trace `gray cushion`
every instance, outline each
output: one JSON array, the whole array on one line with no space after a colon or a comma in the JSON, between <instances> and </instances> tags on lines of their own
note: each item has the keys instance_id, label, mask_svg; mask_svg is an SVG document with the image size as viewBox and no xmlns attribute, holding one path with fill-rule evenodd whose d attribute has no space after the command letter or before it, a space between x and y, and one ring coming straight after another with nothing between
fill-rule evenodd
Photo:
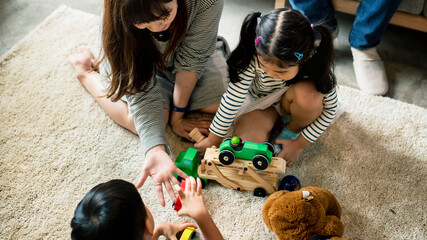
<instances>
[{"instance_id":1,"label":"gray cushion","mask_svg":"<svg viewBox=\"0 0 427 240\"><path fill-rule=\"evenodd\" d=\"M398 11L400 11L418 15L423 11L425 4L425 0L403 0L399 6Z\"/></svg>"}]
</instances>

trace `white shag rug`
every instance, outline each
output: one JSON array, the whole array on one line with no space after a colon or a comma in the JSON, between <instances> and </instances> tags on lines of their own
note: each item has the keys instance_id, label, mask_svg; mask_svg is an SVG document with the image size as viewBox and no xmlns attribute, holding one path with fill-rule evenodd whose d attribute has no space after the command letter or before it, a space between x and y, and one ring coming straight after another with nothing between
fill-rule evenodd
<instances>
[{"instance_id":1,"label":"white shag rug","mask_svg":"<svg viewBox=\"0 0 427 240\"><path fill-rule=\"evenodd\" d=\"M106 115L78 81L66 57L71 53L84 48L90 48L96 55L99 51L99 17L66 7L61 6L11 50L0 58L0 234L0 239L67 239L70 235L70 223L75 206L88 190L97 184L118 177L135 183L144 158L141 153L143 149L137 136L118 126ZM427 110L423 108L386 98L366 95L357 90L341 86L339 90L340 101L346 111L336 123L329 128L319 140L306 149L292 167L287 168L287 174L297 175L303 186L316 186L328 189L335 195L342 207L342 220L345 226L344 237L351 239L426 239ZM261 212L265 199L253 197L251 192L239 192L211 182L204 191L207 206L219 228L226 239L277 239L263 223ZM154 214L156 221L182 221L171 208L171 201L167 198L167 208L162 208L159 204L150 178L140 191L143 199ZM186 150L191 144L183 142L167 129L174 156L180 151Z\"/></svg>"}]
</instances>

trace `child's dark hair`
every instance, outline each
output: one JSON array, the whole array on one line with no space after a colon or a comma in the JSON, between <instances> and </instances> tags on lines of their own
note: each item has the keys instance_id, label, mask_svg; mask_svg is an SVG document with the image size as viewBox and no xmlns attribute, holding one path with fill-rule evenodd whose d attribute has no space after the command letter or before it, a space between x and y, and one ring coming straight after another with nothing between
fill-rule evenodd
<instances>
[{"instance_id":1,"label":"child's dark hair","mask_svg":"<svg viewBox=\"0 0 427 240\"><path fill-rule=\"evenodd\" d=\"M325 94L332 90L336 84L336 80L333 71L333 49L331 33L327 25L319 23L312 26L306 17L298 11L285 8L273 10L266 14L261 16L261 12L253 12L246 17L243 23L240 35L240 41L237 47L231 54L227 62L229 69L230 79L233 83L239 81L238 74L244 72L249 65L255 54L262 57L267 62L276 64L279 67L294 66L300 63L300 69L297 76L293 79L298 80L306 76L313 81L318 91ZM318 32L321 38L320 45L316 48L314 47L315 35L314 31ZM258 17L262 17L261 18L258 25Z\"/></svg>"},{"instance_id":2,"label":"child's dark hair","mask_svg":"<svg viewBox=\"0 0 427 240\"><path fill-rule=\"evenodd\" d=\"M80 202L75 210L74 216L71 222L71 239L75 240L102 239L136 239L140 240L143 239L147 216L144 204L138 192L133 184L123 180L112 180L108 182L99 184L90 190Z\"/></svg>"},{"instance_id":3,"label":"child's dark hair","mask_svg":"<svg viewBox=\"0 0 427 240\"><path fill-rule=\"evenodd\" d=\"M172 0L104 0L104 10L102 32L102 47L104 55L102 59L107 58L111 66L111 72L109 73L111 78L111 84L108 90L107 97L112 97L112 101L116 101L125 95L131 95L146 90L149 82L157 70L164 68L164 64L167 57L172 54L176 48L181 42L186 34L188 19L188 14L185 0L177 0L178 7L176 16L167 31L171 34L163 55L158 49L152 39L151 32L147 29L139 29L134 26L136 24L147 23L161 19L169 16L170 12L164 5L172 1Z\"/></svg>"}]
</instances>

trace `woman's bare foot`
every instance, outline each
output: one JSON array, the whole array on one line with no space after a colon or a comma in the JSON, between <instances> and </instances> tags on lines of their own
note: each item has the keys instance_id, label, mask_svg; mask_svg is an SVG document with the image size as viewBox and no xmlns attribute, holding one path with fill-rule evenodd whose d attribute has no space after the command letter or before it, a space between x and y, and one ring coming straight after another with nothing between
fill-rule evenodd
<instances>
[{"instance_id":1,"label":"woman's bare foot","mask_svg":"<svg viewBox=\"0 0 427 240\"><path fill-rule=\"evenodd\" d=\"M86 79L87 75L93 72L94 71L94 67L95 60L93 55L89 50L85 49L78 52L76 52L68 56L68 59L75 71L76 75L76 76L82 84L85 79Z\"/></svg>"},{"instance_id":2,"label":"woman's bare foot","mask_svg":"<svg viewBox=\"0 0 427 240\"><path fill-rule=\"evenodd\" d=\"M135 127L134 123L130 116L127 104L125 101L120 100L116 102L111 101L111 99L107 98L106 95L108 91L102 86L101 79L101 75L94 69L95 61L93 54L88 50L82 50L68 56L69 61L75 70L76 76L81 83L91 95L98 103L105 112L117 123L133 132L133 133L138 134Z\"/></svg>"}]
</instances>

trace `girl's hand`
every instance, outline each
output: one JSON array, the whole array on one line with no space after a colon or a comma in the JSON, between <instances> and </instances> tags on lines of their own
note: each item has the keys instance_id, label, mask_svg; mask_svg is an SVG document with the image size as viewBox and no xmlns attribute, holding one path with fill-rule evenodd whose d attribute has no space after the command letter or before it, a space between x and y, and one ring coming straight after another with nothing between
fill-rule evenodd
<instances>
[{"instance_id":1,"label":"girl's hand","mask_svg":"<svg viewBox=\"0 0 427 240\"><path fill-rule=\"evenodd\" d=\"M174 201L176 200L176 196L174 192L171 184L179 184L179 181L175 178L174 173L176 173L183 178L185 178L188 176L178 168L166 152L163 145L159 145L154 147L147 152L145 160L143 165L142 172L137 184L136 183L136 188L141 188L149 175L152 179L157 193L158 200L163 207L165 206L165 202L163 194L163 190L162 185L164 185L171 199Z\"/></svg>"},{"instance_id":2,"label":"girl's hand","mask_svg":"<svg viewBox=\"0 0 427 240\"><path fill-rule=\"evenodd\" d=\"M203 154L206 150L206 148L214 146L219 147L219 146L221 142L222 138L210 133L208 137L199 142L194 144L194 148L198 150L198 152Z\"/></svg>"},{"instance_id":3,"label":"girl's hand","mask_svg":"<svg viewBox=\"0 0 427 240\"><path fill-rule=\"evenodd\" d=\"M185 191L183 191L177 184L175 187L182 204L182 208L176 213L180 216L185 215L191 217L197 221L209 214L205 206L202 193L202 184L200 178L197 178L197 182L193 177L186 178Z\"/></svg>"},{"instance_id":4,"label":"girl's hand","mask_svg":"<svg viewBox=\"0 0 427 240\"><path fill-rule=\"evenodd\" d=\"M173 132L180 136L185 138L190 141L193 142L193 141L189 135L189 134L193 129L197 127L200 131L202 134L206 135L209 133L208 129L211 123L212 119L210 118L179 118L171 117L171 120L170 120Z\"/></svg>"},{"instance_id":5,"label":"girl's hand","mask_svg":"<svg viewBox=\"0 0 427 240\"><path fill-rule=\"evenodd\" d=\"M278 139L273 143L276 144L281 144L282 146L282 151L277 156L286 160L286 165L289 166L295 161L303 149L304 148L298 148L297 146L293 146L295 145L294 141L296 140L284 139Z\"/></svg>"},{"instance_id":6,"label":"girl's hand","mask_svg":"<svg viewBox=\"0 0 427 240\"><path fill-rule=\"evenodd\" d=\"M283 158L286 160L287 166L290 166L297 158L304 148L305 148L311 144L308 140L306 140L300 133L300 135L297 139L293 140L287 139L278 139L273 143L276 144L281 144L282 146L282 150L278 155L278 157Z\"/></svg>"},{"instance_id":7,"label":"girl's hand","mask_svg":"<svg viewBox=\"0 0 427 240\"><path fill-rule=\"evenodd\" d=\"M156 229L154 230L153 239L158 239L159 236L163 235L172 240L177 240L176 234L181 231L188 227L192 227L196 229L197 229L197 225L187 222L189 221L185 221L179 224L164 223L160 223L156 224Z\"/></svg>"}]
</instances>

